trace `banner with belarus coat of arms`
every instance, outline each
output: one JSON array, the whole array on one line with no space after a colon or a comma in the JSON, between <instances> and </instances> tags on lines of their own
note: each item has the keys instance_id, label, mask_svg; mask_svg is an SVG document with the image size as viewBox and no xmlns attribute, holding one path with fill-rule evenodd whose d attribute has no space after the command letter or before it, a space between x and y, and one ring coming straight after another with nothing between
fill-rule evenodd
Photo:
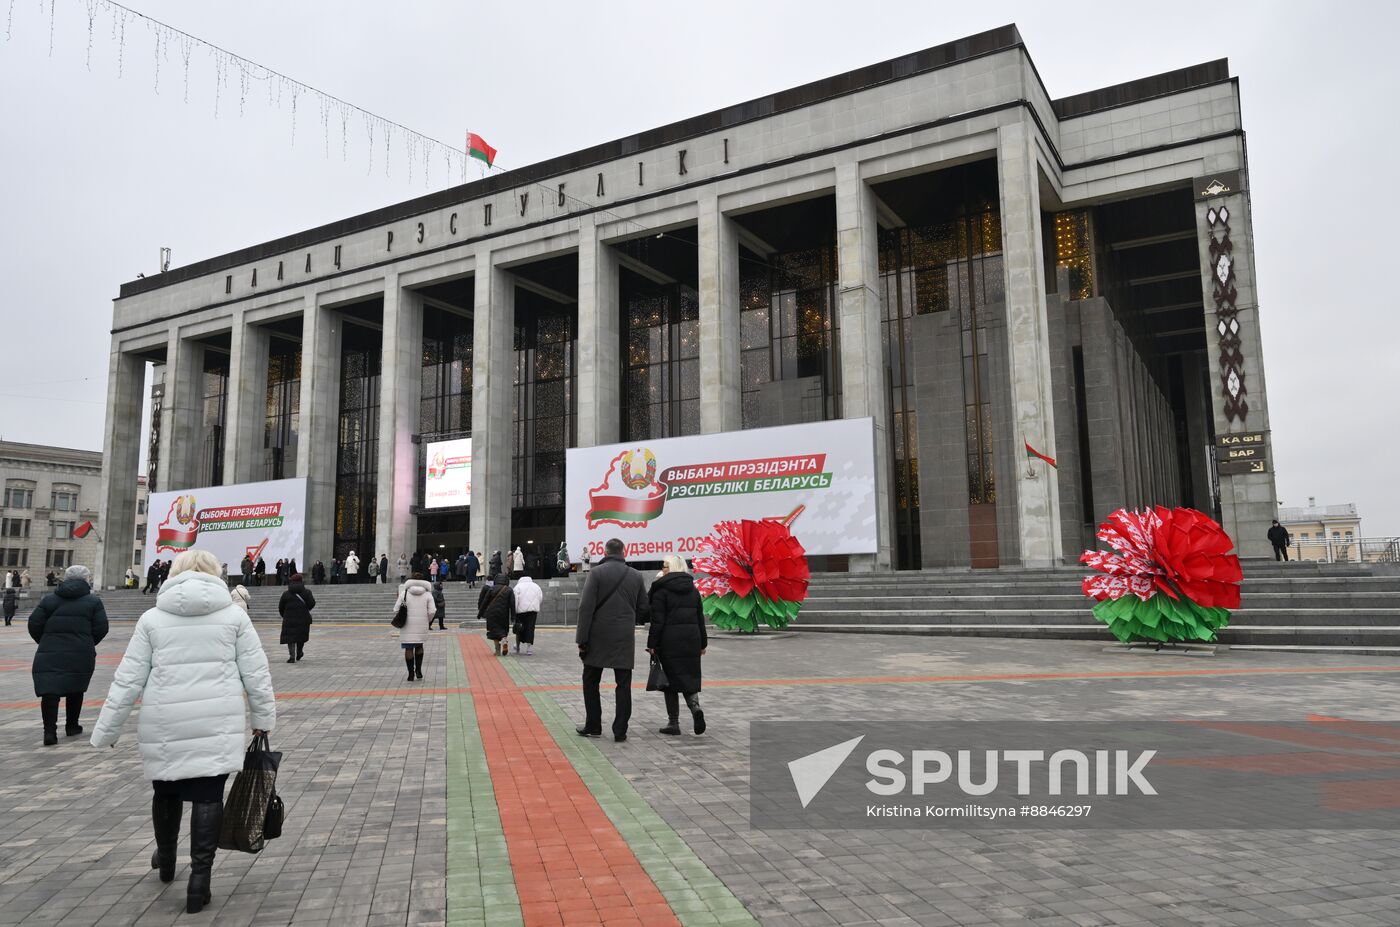
<instances>
[{"instance_id":1,"label":"banner with belarus coat of arms","mask_svg":"<svg viewBox=\"0 0 1400 927\"><path fill-rule=\"evenodd\" d=\"M869 417L567 450L566 464L566 540L572 558L577 561L586 548L596 563L608 538L620 538L627 546L628 560L658 560L671 553L691 559L718 523L728 520L785 520L810 555L874 553L877 549L873 422Z\"/></svg>"},{"instance_id":2,"label":"banner with belarus coat of arms","mask_svg":"<svg viewBox=\"0 0 1400 927\"><path fill-rule=\"evenodd\" d=\"M185 550L196 547L211 551L236 576L245 554L255 562L263 557L270 572L278 559L295 559L299 569L309 570L310 565L303 563L306 480L300 478L170 491L152 494L148 501L145 565L156 559L169 560Z\"/></svg>"}]
</instances>

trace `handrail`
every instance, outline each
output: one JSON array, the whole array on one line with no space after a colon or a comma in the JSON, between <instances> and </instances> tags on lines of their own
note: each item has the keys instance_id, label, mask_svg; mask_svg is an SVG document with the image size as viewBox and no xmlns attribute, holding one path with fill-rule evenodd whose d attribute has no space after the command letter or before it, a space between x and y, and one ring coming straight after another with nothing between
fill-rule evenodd
<instances>
[{"instance_id":1,"label":"handrail","mask_svg":"<svg viewBox=\"0 0 1400 927\"><path fill-rule=\"evenodd\" d=\"M1321 537L1304 540L1295 537L1288 549L1289 559L1331 563L1400 563L1400 537L1346 538Z\"/></svg>"}]
</instances>

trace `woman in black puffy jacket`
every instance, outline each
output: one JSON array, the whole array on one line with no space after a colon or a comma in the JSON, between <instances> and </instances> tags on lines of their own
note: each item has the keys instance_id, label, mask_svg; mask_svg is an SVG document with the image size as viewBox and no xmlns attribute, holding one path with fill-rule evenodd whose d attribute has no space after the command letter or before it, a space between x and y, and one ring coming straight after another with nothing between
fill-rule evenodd
<instances>
[{"instance_id":1,"label":"woman in black puffy jacket","mask_svg":"<svg viewBox=\"0 0 1400 927\"><path fill-rule=\"evenodd\" d=\"M668 723L659 733L675 736L681 733L679 722L679 700L683 696L692 715L694 733L704 734L706 724L699 697L702 679L701 660L707 649L707 635L701 598L682 558L672 555L665 558L663 572L652 584L650 591L650 628L646 651L659 661L667 679L667 686L662 689L668 717Z\"/></svg>"}]
</instances>

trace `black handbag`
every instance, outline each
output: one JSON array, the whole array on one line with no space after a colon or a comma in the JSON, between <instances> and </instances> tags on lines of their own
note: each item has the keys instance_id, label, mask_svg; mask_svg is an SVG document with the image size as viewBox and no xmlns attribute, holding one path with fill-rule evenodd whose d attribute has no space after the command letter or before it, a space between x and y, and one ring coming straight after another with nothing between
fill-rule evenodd
<instances>
[{"instance_id":1,"label":"black handbag","mask_svg":"<svg viewBox=\"0 0 1400 927\"><path fill-rule=\"evenodd\" d=\"M391 620L391 625L395 628L402 629L406 624L408 615L407 604L399 606Z\"/></svg>"},{"instance_id":2,"label":"black handbag","mask_svg":"<svg viewBox=\"0 0 1400 927\"><path fill-rule=\"evenodd\" d=\"M659 691L669 688L669 680L659 659L653 655L651 659L646 687L646 691Z\"/></svg>"},{"instance_id":3,"label":"black handbag","mask_svg":"<svg viewBox=\"0 0 1400 927\"><path fill-rule=\"evenodd\" d=\"M244 768L236 776L225 805L224 817L218 844L219 848L250 853L260 853L269 837L266 831L269 816L274 804L281 805L275 790L276 777L282 754L270 750L267 734L256 734L245 755ZM281 817L280 809L273 824L280 835Z\"/></svg>"},{"instance_id":4,"label":"black handbag","mask_svg":"<svg viewBox=\"0 0 1400 927\"><path fill-rule=\"evenodd\" d=\"M283 801L275 790L270 801L264 823L263 836L266 841L279 838L282 834L285 810Z\"/></svg>"}]
</instances>

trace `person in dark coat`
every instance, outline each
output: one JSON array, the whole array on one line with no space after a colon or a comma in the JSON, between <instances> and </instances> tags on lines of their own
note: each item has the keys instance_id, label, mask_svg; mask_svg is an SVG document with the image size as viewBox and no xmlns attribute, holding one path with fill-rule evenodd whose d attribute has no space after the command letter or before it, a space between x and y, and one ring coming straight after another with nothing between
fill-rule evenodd
<instances>
[{"instance_id":1,"label":"person in dark coat","mask_svg":"<svg viewBox=\"0 0 1400 927\"><path fill-rule=\"evenodd\" d=\"M108 633L109 625L102 600L91 592L92 573L86 566L69 566L55 590L40 601L28 619L29 634L37 644L32 670L36 697L40 697L45 747L57 744L57 716L60 697L66 701L66 736L75 736L84 730L79 723L83 698L95 669L96 647Z\"/></svg>"},{"instance_id":2,"label":"person in dark coat","mask_svg":"<svg viewBox=\"0 0 1400 927\"><path fill-rule=\"evenodd\" d=\"M502 555L500 550L496 550L491 557L489 561L489 575L495 577L503 572L504 566Z\"/></svg>"},{"instance_id":3,"label":"person in dark coat","mask_svg":"<svg viewBox=\"0 0 1400 927\"><path fill-rule=\"evenodd\" d=\"M615 740L624 742L631 713L631 680L634 658L636 625L647 621L649 607L642 575L625 563L623 541L611 538L605 545L605 558L589 575L580 597L576 641L583 664L583 691L586 716L584 724L575 728L581 736L601 736L601 702L599 688L604 668L613 668L616 685L616 709L612 728Z\"/></svg>"},{"instance_id":4,"label":"person in dark coat","mask_svg":"<svg viewBox=\"0 0 1400 927\"><path fill-rule=\"evenodd\" d=\"M465 567L465 576L469 588L475 588L477 580L481 567L480 561L474 552L469 551L466 556Z\"/></svg>"},{"instance_id":5,"label":"person in dark coat","mask_svg":"<svg viewBox=\"0 0 1400 927\"><path fill-rule=\"evenodd\" d=\"M312 572L313 584L319 585L325 583L326 577L326 569L322 561L318 560L313 564Z\"/></svg>"},{"instance_id":6,"label":"person in dark coat","mask_svg":"<svg viewBox=\"0 0 1400 927\"><path fill-rule=\"evenodd\" d=\"M245 554L240 563L240 572L242 576L242 584L245 586L251 586L254 567L253 562L249 556Z\"/></svg>"},{"instance_id":7,"label":"person in dark coat","mask_svg":"<svg viewBox=\"0 0 1400 927\"><path fill-rule=\"evenodd\" d=\"M3 594L3 616L5 626L10 626L17 609L17 592L15 587L7 585Z\"/></svg>"},{"instance_id":8,"label":"person in dark coat","mask_svg":"<svg viewBox=\"0 0 1400 927\"><path fill-rule=\"evenodd\" d=\"M1277 561L1289 562L1288 548L1291 543L1291 537L1287 529L1282 526L1278 520L1274 520L1267 533L1267 537L1271 544Z\"/></svg>"},{"instance_id":9,"label":"person in dark coat","mask_svg":"<svg viewBox=\"0 0 1400 927\"><path fill-rule=\"evenodd\" d=\"M662 688L668 719L667 725L658 731L664 735L680 735L679 702L682 695L692 715L694 733L703 734L707 726L699 702L701 683L701 658L707 650L707 635L701 598L682 558L672 554L665 559L663 571L653 583L649 592L650 618L647 651L661 666L668 683Z\"/></svg>"},{"instance_id":10,"label":"person in dark coat","mask_svg":"<svg viewBox=\"0 0 1400 927\"><path fill-rule=\"evenodd\" d=\"M266 574L266 564L264 558L259 557L256 563L254 572L257 585L261 587L264 583Z\"/></svg>"},{"instance_id":11,"label":"person in dark coat","mask_svg":"<svg viewBox=\"0 0 1400 927\"><path fill-rule=\"evenodd\" d=\"M289 656L288 663L298 663L304 656L304 645L309 639L309 631L312 620L311 612L317 604L313 595L305 586L302 575L298 573L291 576L287 589L282 593L278 606L282 621L280 642L288 646Z\"/></svg>"},{"instance_id":12,"label":"person in dark coat","mask_svg":"<svg viewBox=\"0 0 1400 927\"><path fill-rule=\"evenodd\" d=\"M387 554L381 554L379 561L379 579L381 584L387 584L389 573L389 563L387 559Z\"/></svg>"},{"instance_id":13,"label":"person in dark coat","mask_svg":"<svg viewBox=\"0 0 1400 927\"><path fill-rule=\"evenodd\" d=\"M429 630L431 630L433 620L437 621L441 630L445 630L445 596L443 591L441 578L438 582L433 584L433 589L432 593L434 601L435 613L433 617L429 622Z\"/></svg>"},{"instance_id":14,"label":"person in dark coat","mask_svg":"<svg viewBox=\"0 0 1400 927\"><path fill-rule=\"evenodd\" d=\"M488 637L493 643L493 650L500 656L508 655L509 649L508 636L511 630L515 614L513 593L506 574L498 574L492 588L484 589L479 602L479 617L485 619Z\"/></svg>"}]
</instances>

